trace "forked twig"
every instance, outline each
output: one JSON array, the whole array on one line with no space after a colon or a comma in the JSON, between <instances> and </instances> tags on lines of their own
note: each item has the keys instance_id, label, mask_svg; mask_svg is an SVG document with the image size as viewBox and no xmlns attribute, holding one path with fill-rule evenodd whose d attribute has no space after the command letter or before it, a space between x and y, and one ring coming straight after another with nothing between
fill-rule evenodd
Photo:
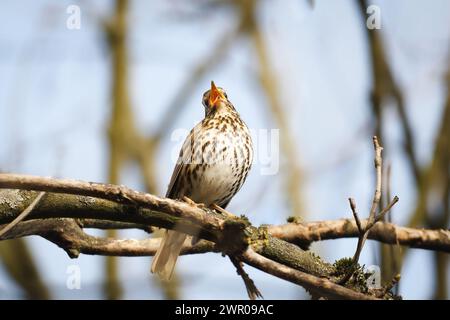
<instances>
[{"instance_id":1,"label":"forked twig","mask_svg":"<svg viewBox=\"0 0 450 320\"><path fill-rule=\"evenodd\" d=\"M384 220L384 217L399 200L400 199L396 196L392 199L388 205L377 214L378 209L380 204L382 187L382 158L381 153L383 149L380 145L377 137L373 136L373 141L375 152L375 158L376 182L375 191L368 219L366 225L362 227L361 221L358 215L356 207L356 203L353 198L349 198L350 205L359 233L357 247L352 260L352 265L348 271L339 282L341 284L345 284L351 277L355 271L360 255L368 236L370 229L378 222Z\"/></svg>"}]
</instances>

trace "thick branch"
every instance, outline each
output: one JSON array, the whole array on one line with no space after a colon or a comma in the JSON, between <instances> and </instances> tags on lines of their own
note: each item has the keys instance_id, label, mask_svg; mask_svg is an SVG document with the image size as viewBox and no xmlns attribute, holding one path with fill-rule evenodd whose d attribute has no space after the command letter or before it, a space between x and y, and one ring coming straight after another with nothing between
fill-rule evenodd
<instances>
[{"instance_id":1,"label":"thick branch","mask_svg":"<svg viewBox=\"0 0 450 320\"><path fill-rule=\"evenodd\" d=\"M346 299L363 300L376 299L374 297L357 292L339 285L325 278L320 278L288 267L284 265L271 260L255 252L249 248L242 255L242 261L260 270L280 278L297 284L303 287L313 294L317 294L319 296L323 296L323 289L326 288L327 298L332 299Z\"/></svg>"},{"instance_id":2,"label":"thick branch","mask_svg":"<svg viewBox=\"0 0 450 320\"><path fill-rule=\"evenodd\" d=\"M330 266L310 253L284 241L277 241L262 230L249 226L245 220L225 217L217 212L174 200L160 198L153 195L137 192L121 186L110 185L69 180L62 180L20 175L0 174L0 188L11 188L30 189L49 192L44 196L41 202L27 218L32 219L57 218L84 218L105 220L143 224L170 229L175 229L211 241L219 245L222 251L229 252L235 250L241 250L249 239L266 256L294 268L320 276L327 276L330 272ZM0 223L9 223L36 193L34 192L12 190L0 191ZM24 200L12 208L7 202L17 198ZM50 192L60 192L83 195L54 194ZM90 196L103 198L99 199ZM116 201L107 201L103 199Z\"/></svg>"},{"instance_id":3,"label":"thick branch","mask_svg":"<svg viewBox=\"0 0 450 320\"><path fill-rule=\"evenodd\" d=\"M273 236L294 243L306 244L318 241L358 237L359 233L356 223L353 219L340 219L338 220L333 220L303 223L291 223L279 226L268 226L268 232ZM396 244L415 248L447 252L450 252L450 231L442 229L438 230L423 229L419 229L397 226L395 224L384 222L377 222L371 229L368 235L368 239L374 240L388 244ZM361 220L362 225L367 224L367 220Z\"/></svg>"},{"instance_id":4,"label":"thick branch","mask_svg":"<svg viewBox=\"0 0 450 320\"><path fill-rule=\"evenodd\" d=\"M325 277L332 283L334 268L311 253L303 250L296 246L268 235L265 228L254 228L244 219L225 217L216 212L170 199L162 199L152 195L140 193L120 186L107 185L68 180L62 180L5 174L0 176L0 187L33 189L48 192L27 218L30 219L63 218L105 219L111 221L134 223L151 225L179 230L214 242L217 249L228 254L242 252L248 244L259 253L274 262L273 269L280 263L287 270L304 272L318 281ZM52 226L51 231L43 232L42 236L56 243L67 250L71 256L76 256L81 252L96 254L104 252L124 253L122 244L129 245L131 241L113 242L109 239L96 238L85 234L78 225L71 220L64 219L65 225ZM17 190L2 190L0 194L0 223L7 223L14 219L32 199L36 192ZM330 287L314 288L322 297L333 297L334 293L330 291ZM49 192L72 193L79 193L84 195L53 194ZM277 274L276 269L268 273ZM90 197L95 196L103 198L99 199ZM294 279L286 279L296 283ZM355 298L349 295L348 299ZM136 251L128 254L136 254Z\"/></svg>"},{"instance_id":5,"label":"thick branch","mask_svg":"<svg viewBox=\"0 0 450 320\"><path fill-rule=\"evenodd\" d=\"M51 218L53 219L25 221L16 226L13 231L3 238L7 238L31 235L39 235L56 244L67 252L71 258L76 258L80 253L116 256L151 256L155 254L160 244L160 239L148 239L142 240L128 239L120 240L96 237L86 234L74 219L60 218ZM308 274L271 260L253 251L253 249L248 249L241 257L242 261L270 274L305 287L310 293L334 299L374 299L370 295L366 295L338 285L327 279ZM187 240L180 254L193 254L209 252L218 252L217 248L211 241L201 240L193 246ZM251 283L257 293L261 295L252 282Z\"/></svg>"},{"instance_id":6,"label":"thick branch","mask_svg":"<svg viewBox=\"0 0 450 320\"><path fill-rule=\"evenodd\" d=\"M52 219L26 221L19 224L12 231L0 238L2 240L34 235L39 235L54 243L66 251L71 258L77 258L80 253L94 255L117 256L153 256L159 247L160 243L160 238L136 240L138 239L118 239L98 237L87 234L74 219L60 218L50 218ZM218 252L213 243L205 240L201 240L193 246L187 240L182 249L181 254L193 254L211 252Z\"/></svg>"},{"instance_id":7,"label":"thick branch","mask_svg":"<svg viewBox=\"0 0 450 320\"><path fill-rule=\"evenodd\" d=\"M217 241L220 236L219 230L223 229L224 220L218 218L211 214L205 214L205 210L179 201L160 198L150 194L138 192L122 186L70 180L56 179L22 175L8 174L0 174L0 188L19 189L26 190L43 191L76 195L76 197L68 197L63 195L47 194L44 199L50 197L52 201L44 201L28 218L42 218L57 217L102 219L126 222L139 223L172 229L176 226L179 231L199 236L208 240ZM0 215L0 223L9 222L7 215ZM79 210L90 206L90 204L95 204L93 210ZM30 193L21 195L28 201ZM99 199L110 200L116 203L106 203ZM67 205L73 210L63 210ZM0 197L0 207L2 202ZM13 215L9 211L9 216ZM79 196L87 196L88 198Z\"/></svg>"},{"instance_id":8,"label":"thick branch","mask_svg":"<svg viewBox=\"0 0 450 320\"><path fill-rule=\"evenodd\" d=\"M293 243L305 245L313 242L358 237L359 232L354 219L340 219L338 220L328 220L315 222L297 223L291 223L283 225L272 225L267 227L267 231L272 236ZM445 252L450 253L450 231L442 229L436 230L411 228L398 226L394 224L385 222L377 222L369 232L368 239L373 240L387 244L407 246L413 248ZM19 224L11 231L6 235L0 239L11 239L34 235L40 235L42 232L51 230L54 225L53 219L39 219L23 222ZM78 219L77 222L83 228L114 229L138 229L149 233L150 227L142 224L118 222L105 220L85 219ZM154 251L151 247L147 250L138 251L135 255L144 256L152 256ZM105 250L96 254L107 255L133 255L114 251ZM130 241L130 246L122 244L124 252L133 251L133 246ZM142 246L147 245L147 240L132 240L142 242ZM110 239L112 244L117 241L117 244L123 240ZM159 243L159 239L151 239L155 244ZM361 220L362 224L367 223L367 220ZM0 229L4 227L0 224ZM185 254L191 253L187 251Z\"/></svg>"}]
</instances>

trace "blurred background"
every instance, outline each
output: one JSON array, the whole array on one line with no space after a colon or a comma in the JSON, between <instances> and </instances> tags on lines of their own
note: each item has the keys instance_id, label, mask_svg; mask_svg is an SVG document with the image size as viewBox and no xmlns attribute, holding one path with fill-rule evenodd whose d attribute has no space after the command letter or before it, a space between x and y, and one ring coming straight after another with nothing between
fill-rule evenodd
<instances>
[{"instance_id":1,"label":"blurred background","mask_svg":"<svg viewBox=\"0 0 450 320\"><path fill-rule=\"evenodd\" d=\"M225 89L244 120L255 133L279 129L270 161L280 166L274 174L263 174L267 152L264 141L257 142L261 147L247 182L228 207L231 212L247 215L255 225L285 223L287 217L295 216L304 221L352 218L347 199L350 195L356 199L361 216L367 216L374 187L372 135L378 135L384 148L385 175L390 195L399 195L400 200L388 218L398 225L449 229L450 151L449 43L450 35L450 2L445 0L390 0L368 2L360 0L241 0L181 0L25 1L1 1L0 15L0 171L123 184L136 189L164 196L183 136L203 117L202 96L212 80ZM151 257L111 258L83 255L73 261L58 247L38 237L0 242L0 299L47 298L76 299L152 299L175 298L198 299L247 299L244 285L227 259L218 254L183 256L179 260L174 281L163 285L149 273ZM359 262L381 267L382 281L388 281L398 272L403 276L396 291L406 299L448 299L449 278L448 254L383 245L368 241ZM308 299L304 289L253 269L245 267L266 299ZM330 262L354 254L357 238L314 243L312 249ZM372 4L379 14L380 30L369 30L367 7ZM66 283L74 267L81 272L81 289L70 289ZM149 236L140 231L126 230L107 235L122 238L144 238ZM88 230L92 235L106 235L102 230Z\"/></svg>"}]
</instances>

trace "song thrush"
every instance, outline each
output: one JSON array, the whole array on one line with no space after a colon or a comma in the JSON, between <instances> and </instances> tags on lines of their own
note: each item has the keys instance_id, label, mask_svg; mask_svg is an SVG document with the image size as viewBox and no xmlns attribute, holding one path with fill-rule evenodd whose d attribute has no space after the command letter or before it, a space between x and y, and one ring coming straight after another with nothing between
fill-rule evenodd
<instances>
[{"instance_id":1,"label":"song thrush","mask_svg":"<svg viewBox=\"0 0 450 320\"><path fill-rule=\"evenodd\" d=\"M179 157L170 181L166 197L174 199L180 199L187 197L197 203L201 203L207 206L216 205L224 209L243 184L252 165L253 153L251 136L248 128L228 98L224 90L215 86L214 82L211 82L211 89L205 92L203 96L203 104L205 108L205 118L193 128L183 144ZM158 274L163 279L170 279L174 269L175 264L187 235L173 230L166 230L162 241L152 263L151 271Z\"/></svg>"}]
</instances>

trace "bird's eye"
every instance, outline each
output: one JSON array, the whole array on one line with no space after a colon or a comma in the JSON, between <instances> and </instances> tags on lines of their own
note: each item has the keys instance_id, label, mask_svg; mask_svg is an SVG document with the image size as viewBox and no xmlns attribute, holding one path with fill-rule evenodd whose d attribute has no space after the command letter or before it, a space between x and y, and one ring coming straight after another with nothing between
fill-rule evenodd
<instances>
[{"instance_id":1,"label":"bird's eye","mask_svg":"<svg viewBox=\"0 0 450 320\"><path fill-rule=\"evenodd\" d=\"M225 91L222 91L222 92L226 99L227 98L228 100L228 97Z\"/></svg>"}]
</instances>

